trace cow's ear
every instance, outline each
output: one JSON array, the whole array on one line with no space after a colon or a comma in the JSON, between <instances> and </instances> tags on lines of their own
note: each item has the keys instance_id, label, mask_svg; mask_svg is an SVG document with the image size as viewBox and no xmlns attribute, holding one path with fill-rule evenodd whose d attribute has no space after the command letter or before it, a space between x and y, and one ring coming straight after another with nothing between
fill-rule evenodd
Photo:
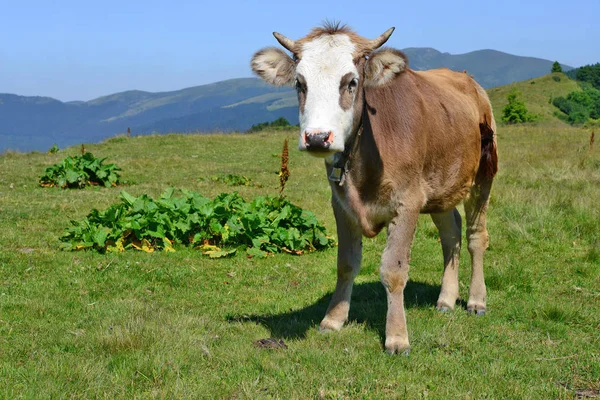
<instances>
[{"instance_id":1,"label":"cow's ear","mask_svg":"<svg viewBox=\"0 0 600 400\"><path fill-rule=\"evenodd\" d=\"M389 82L396 76L404 71L408 65L408 61L405 55L398 50L390 48L385 48L374 52L370 55L365 66L365 87L377 87L385 85Z\"/></svg>"},{"instance_id":2,"label":"cow's ear","mask_svg":"<svg viewBox=\"0 0 600 400\"><path fill-rule=\"evenodd\" d=\"M259 50L252 58L251 65L252 70L264 80L269 83L280 86L285 85L291 85L295 78L295 62L283 50L272 47Z\"/></svg>"}]
</instances>

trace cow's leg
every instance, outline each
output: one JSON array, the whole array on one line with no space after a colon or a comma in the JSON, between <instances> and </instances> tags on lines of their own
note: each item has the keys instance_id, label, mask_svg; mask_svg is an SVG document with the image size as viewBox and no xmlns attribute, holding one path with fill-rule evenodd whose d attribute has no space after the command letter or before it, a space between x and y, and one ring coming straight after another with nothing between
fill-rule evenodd
<instances>
[{"instance_id":1,"label":"cow's leg","mask_svg":"<svg viewBox=\"0 0 600 400\"><path fill-rule=\"evenodd\" d=\"M456 301L459 296L459 283L458 278L459 260L461 245L461 216L456 208L448 212L437 214L431 214L432 219L439 231L444 260L444 269L441 290L436 306L439 311L447 311L454 308Z\"/></svg>"},{"instance_id":2,"label":"cow's leg","mask_svg":"<svg viewBox=\"0 0 600 400\"><path fill-rule=\"evenodd\" d=\"M320 331L325 332L333 330L340 330L348 318L352 290L354 279L359 272L362 255L362 233L354 221L348 217L345 211L334 200L332 203L335 217L338 235L337 280L336 288L325 316L320 325Z\"/></svg>"},{"instance_id":3,"label":"cow's leg","mask_svg":"<svg viewBox=\"0 0 600 400\"><path fill-rule=\"evenodd\" d=\"M484 253L488 246L488 233L486 227L486 214L492 182L492 178L484 178L477 181L471 190L470 197L464 202L466 218L466 231L468 243L468 249L471 255L472 265L472 271L469 295L467 306L468 311L480 315L484 315L486 311L486 288L484 279L483 264L483 259Z\"/></svg>"},{"instance_id":4,"label":"cow's leg","mask_svg":"<svg viewBox=\"0 0 600 400\"><path fill-rule=\"evenodd\" d=\"M380 275L387 294L388 306L386 321L386 332L385 347L387 352L391 354L400 353L408 354L410 350L404 306L404 289L408 280L410 249L414 234L419 212L402 208L388 226L388 232L387 243L382 256Z\"/></svg>"}]
</instances>

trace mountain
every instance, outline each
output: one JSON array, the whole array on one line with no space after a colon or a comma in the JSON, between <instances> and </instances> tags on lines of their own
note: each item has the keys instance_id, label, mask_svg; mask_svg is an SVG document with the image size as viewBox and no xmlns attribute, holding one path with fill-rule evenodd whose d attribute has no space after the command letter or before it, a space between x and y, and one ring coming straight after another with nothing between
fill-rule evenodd
<instances>
[{"instance_id":1,"label":"mountain","mask_svg":"<svg viewBox=\"0 0 600 400\"><path fill-rule=\"evenodd\" d=\"M443 53L431 48L408 48L403 50L409 60L409 66L416 70L424 70L444 67L458 71L466 70L471 75L486 89L533 78L548 74L551 70L553 61L538 58L518 56L494 50L480 50L458 55ZM565 72L573 68L565 65L561 65Z\"/></svg>"},{"instance_id":2,"label":"mountain","mask_svg":"<svg viewBox=\"0 0 600 400\"><path fill-rule=\"evenodd\" d=\"M122 133L131 128L133 134L177 132L247 130L251 125L284 117L294 124L298 123L296 94L291 88L278 88L268 85L256 78L240 78L175 91L155 93L133 90L105 96L87 102L81 101L63 102L47 97L28 97L11 94L0 94L0 152L10 149L23 151L46 150L55 143L60 147L86 142L97 142L107 137ZM409 48L404 50L408 57L411 68L418 70L445 67L460 71L466 70L487 88L544 75L550 71L553 61L512 55L492 50L482 50L459 55L454 55L427 48ZM563 66L564 71L571 70L570 66Z\"/></svg>"},{"instance_id":3,"label":"mountain","mask_svg":"<svg viewBox=\"0 0 600 400\"><path fill-rule=\"evenodd\" d=\"M29 150L45 150L55 143L62 147L83 142L96 142L106 137L125 132L129 126L135 134L170 131L168 120L179 121L177 126L180 131L205 130L224 130L245 129L256 122L254 116L272 117L266 105L258 103L252 105L252 110L247 113L247 120L232 124L236 113L231 108L224 113L221 108L265 94L281 96L288 92L292 92L290 88L275 88L255 78L241 78L169 92L153 93L141 91L129 91L102 97L86 102L68 102L64 103L54 99L42 97L27 97L8 94L0 94L0 152L6 149ZM180 122L189 117L192 125L184 125Z\"/></svg>"}]
</instances>

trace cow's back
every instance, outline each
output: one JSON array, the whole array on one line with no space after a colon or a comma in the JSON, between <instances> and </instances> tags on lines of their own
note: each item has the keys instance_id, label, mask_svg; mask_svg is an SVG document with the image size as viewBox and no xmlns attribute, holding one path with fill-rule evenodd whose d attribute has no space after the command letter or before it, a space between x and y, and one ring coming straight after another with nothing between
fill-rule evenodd
<instances>
[{"instance_id":1,"label":"cow's back","mask_svg":"<svg viewBox=\"0 0 600 400\"><path fill-rule=\"evenodd\" d=\"M427 82L435 93L442 101L446 100L446 106L450 106L456 114L468 110L475 113L472 115L477 119L478 123L489 123L493 119L493 115L490 101L486 92L473 78L465 72L458 72L450 70L446 68L442 68L424 71L413 71L418 78L423 82Z\"/></svg>"}]
</instances>

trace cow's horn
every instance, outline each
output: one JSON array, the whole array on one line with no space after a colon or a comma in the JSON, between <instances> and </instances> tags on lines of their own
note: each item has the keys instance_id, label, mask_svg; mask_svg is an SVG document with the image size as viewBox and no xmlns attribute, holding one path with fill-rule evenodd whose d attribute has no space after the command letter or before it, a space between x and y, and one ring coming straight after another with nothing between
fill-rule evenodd
<instances>
[{"instance_id":1,"label":"cow's horn","mask_svg":"<svg viewBox=\"0 0 600 400\"><path fill-rule=\"evenodd\" d=\"M374 50L378 48L384 44L389 38L395 29L395 27L392 27L387 30L381 35L375 39L374 39L369 42L370 44L371 49Z\"/></svg>"},{"instance_id":2,"label":"cow's horn","mask_svg":"<svg viewBox=\"0 0 600 400\"><path fill-rule=\"evenodd\" d=\"M292 52L294 52L295 47L296 45L295 41L292 40L277 32L273 32L274 36L281 45L288 50Z\"/></svg>"}]
</instances>

